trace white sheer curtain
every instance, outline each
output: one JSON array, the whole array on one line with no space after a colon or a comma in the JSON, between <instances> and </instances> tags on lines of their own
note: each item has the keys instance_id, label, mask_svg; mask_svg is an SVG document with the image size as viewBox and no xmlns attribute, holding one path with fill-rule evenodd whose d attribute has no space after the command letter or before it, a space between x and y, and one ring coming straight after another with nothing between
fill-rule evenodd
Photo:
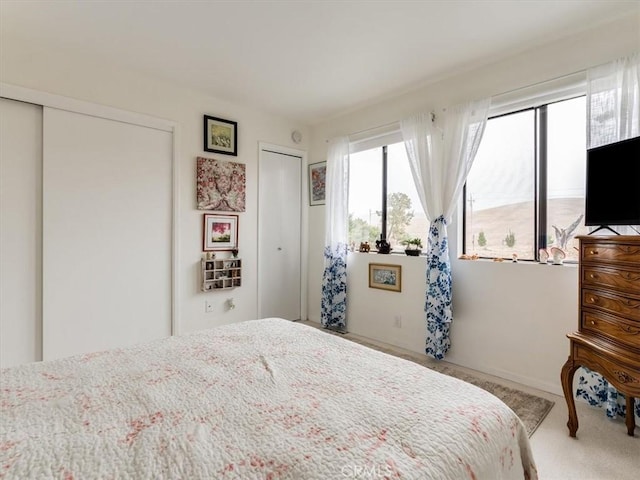
<instances>
[{"instance_id":1,"label":"white sheer curtain","mask_svg":"<svg viewBox=\"0 0 640 480\"><path fill-rule=\"evenodd\" d=\"M587 75L587 138L588 148L591 148L635 137L640 135L640 53L634 54L588 70Z\"/></svg>"},{"instance_id":2,"label":"white sheer curtain","mask_svg":"<svg viewBox=\"0 0 640 480\"><path fill-rule=\"evenodd\" d=\"M434 124L430 114L419 114L401 121L401 129L414 181L426 216L430 223L426 278L427 285L425 306L427 327L426 354L437 359L443 359L450 346L449 333L452 319L451 272L446 228L477 152L486 124L490 100L486 99L464 104L448 109L444 115L443 127L440 131Z\"/></svg>"},{"instance_id":3,"label":"white sheer curtain","mask_svg":"<svg viewBox=\"0 0 640 480\"><path fill-rule=\"evenodd\" d=\"M348 243L348 198L349 176L349 142L348 137L341 137L330 140L329 144L327 160L326 183L324 268L322 286L321 315L321 322L324 327L340 330L346 329L346 303L347 299L346 284L346 275Z\"/></svg>"},{"instance_id":4,"label":"white sheer curtain","mask_svg":"<svg viewBox=\"0 0 640 480\"><path fill-rule=\"evenodd\" d=\"M587 136L588 148L591 148L635 137L640 136L640 53L634 54L588 70L587 75ZM625 416L625 398L600 375L582 367L576 371L579 380L576 396L592 405L606 405L606 413L607 417ZM611 226L619 233L635 233L626 226ZM635 412L637 423L640 423L640 399L636 399Z\"/></svg>"}]
</instances>

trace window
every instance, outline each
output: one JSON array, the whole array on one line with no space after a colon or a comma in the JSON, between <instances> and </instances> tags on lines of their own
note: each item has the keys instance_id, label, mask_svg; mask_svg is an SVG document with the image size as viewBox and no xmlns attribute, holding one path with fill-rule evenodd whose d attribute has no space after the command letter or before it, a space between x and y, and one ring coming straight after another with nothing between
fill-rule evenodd
<instances>
[{"instance_id":1,"label":"window","mask_svg":"<svg viewBox=\"0 0 640 480\"><path fill-rule=\"evenodd\" d=\"M511 258L515 253L519 259L538 260L539 249L555 246L564 249L568 261L577 260L577 242L574 236L589 233L583 222L586 149L586 125L585 96L539 106L490 118L465 187L464 222L464 253L475 254L487 258Z\"/></svg>"},{"instance_id":2,"label":"window","mask_svg":"<svg viewBox=\"0 0 640 480\"><path fill-rule=\"evenodd\" d=\"M425 247L428 233L428 225L414 184L403 141L350 154L349 205L349 241L352 249L357 250L361 242L368 241L373 249L376 242L383 235L390 244L394 253L404 252L405 247L402 243L406 239L420 238Z\"/></svg>"}]
</instances>

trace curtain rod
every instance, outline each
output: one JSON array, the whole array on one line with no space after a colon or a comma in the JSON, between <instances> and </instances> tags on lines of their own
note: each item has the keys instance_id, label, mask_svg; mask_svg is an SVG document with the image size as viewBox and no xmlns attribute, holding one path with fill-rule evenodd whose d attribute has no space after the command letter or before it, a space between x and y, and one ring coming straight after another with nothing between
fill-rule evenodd
<instances>
[{"instance_id":1,"label":"curtain rod","mask_svg":"<svg viewBox=\"0 0 640 480\"><path fill-rule=\"evenodd\" d=\"M584 69L581 69L568 74L561 75L556 77L538 82L527 86L521 87L494 95L493 97L498 97L502 95L506 95L525 89L556 81L580 74L587 74L588 70L605 65L611 62L609 61L604 63L596 65L593 65ZM622 58L626 58L627 56L617 57L614 61ZM635 53L629 54L634 55Z\"/></svg>"},{"instance_id":2,"label":"curtain rod","mask_svg":"<svg viewBox=\"0 0 640 480\"><path fill-rule=\"evenodd\" d=\"M379 129L382 129L386 127L389 127L400 124L400 121L394 121L386 124L376 126L361 130L360 131L352 132L346 135L348 138ZM325 141L327 144L330 140L331 139L326 139Z\"/></svg>"},{"instance_id":3,"label":"curtain rod","mask_svg":"<svg viewBox=\"0 0 640 480\"><path fill-rule=\"evenodd\" d=\"M568 74L561 75L550 79L543 80L538 82L499 93L491 96L492 99L498 99L502 96L504 96L531 88L534 88L541 85L572 77L579 74L586 74L587 69L581 69ZM389 123L373 127L350 133L345 136L349 137L356 136L371 131L400 124L400 120L389 122ZM432 122L434 122L436 117L435 112L430 111ZM328 144L329 139L324 141ZM446 111L446 107L441 110Z\"/></svg>"},{"instance_id":4,"label":"curtain rod","mask_svg":"<svg viewBox=\"0 0 640 480\"><path fill-rule=\"evenodd\" d=\"M401 123L398 121L394 121L386 124L380 125L373 127L354 132L352 132L346 135L348 138L379 129L382 129L386 127L390 127L395 125L399 125ZM325 141L327 144L330 140L331 139L326 139Z\"/></svg>"},{"instance_id":5,"label":"curtain rod","mask_svg":"<svg viewBox=\"0 0 640 480\"><path fill-rule=\"evenodd\" d=\"M543 85L547 83L551 83L559 80L566 79L579 74L586 74L587 70L583 69L571 73L562 75L549 79L544 80L531 84L524 86L519 87L506 91L496 94L492 95L491 98L497 98L524 90L536 87Z\"/></svg>"},{"instance_id":6,"label":"curtain rod","mask_svg":"<svg viewBox=\"0 0 640 480\"><path fill-rule=\"evenodd\" d=\"M371 131L400 124L400 121L394 121L386 124L380 125L373 127L372 127L358 131L349 133L347 136L349 137L358 135Z\"/></svg>"},{"instance_id":7,"label":"curtain rod","mask_svg":"<svg viewBox=\"0 0 640 480\"><path fill-rule=\"evenodd\" d=\"M346 135L347 137L351 137L363 134L368 132L393 126L395 125L400 126L401 120L395 120L397 121L390 122L385 124L372 127L358 131L352 132ZM430 112L432 122L435 121L436 116L434 112ZM329 143L329 138L325 142Z\"/></svg>"},{"instance_id":8,"label":"curtain rod","mask_svg":"<svg viewBox=\"0 0 640 480\"><path fill-rule=\"evenodd\" d=\"M399 126L401 122L400 120L395 120L397 121L390 122L386 124L373 127L369 128L359 131L353 132L347 135L348 137L353 136L359 135L367 132L379 129L381 129L395 125ZM436 117L435 113L432 110L430 113L432 122L434 122Z\"/></svg>"}]
</instances>

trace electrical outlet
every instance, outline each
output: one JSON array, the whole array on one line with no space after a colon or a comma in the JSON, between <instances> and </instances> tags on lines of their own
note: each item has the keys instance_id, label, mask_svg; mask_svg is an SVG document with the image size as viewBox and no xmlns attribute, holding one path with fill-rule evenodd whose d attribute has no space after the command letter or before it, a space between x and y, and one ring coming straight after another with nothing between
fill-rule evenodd
<instances>
[{"instance_id":1,"label":"electrical outlet","mask_svg":"<svg viewBox=\"0 0 640 480\"><path fill-rule=\"evenodd\" d=\"M394 326L397 328L401 328L402 326L402 318L400 315L396 315L394 318Z\"/></svg>"},{"instance_id":2,"label":"electrical outlet","mask_svg":"<svg viewBox=\"0 0 640 480\"><path fill-rule=\"evenodd\" d=\"M212 300L207 299L206 301L205 299L205 313L210 313L214 311L214 305Z\"/></svg>"}]
</instances>

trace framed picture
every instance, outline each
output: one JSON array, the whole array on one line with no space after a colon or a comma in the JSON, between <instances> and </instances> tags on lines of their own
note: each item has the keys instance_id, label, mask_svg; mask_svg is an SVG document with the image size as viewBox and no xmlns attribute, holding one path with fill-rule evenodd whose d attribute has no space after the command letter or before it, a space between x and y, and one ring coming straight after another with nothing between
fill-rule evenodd
<instances>
[{"instance_id":1,"label":"framed picture","mask_svg":"<svg viewBox=\"0 0 640 480\"><path fill-rule=\"evenodd\" d=\"M325 205L326 171L326 162L320 162L309 165L309 196L310 206L319 205Z\"/></svg>"},{"instance_id":2,"label":"framed picture","mask_svg":"<svg viewBox=\"0 0 640 480\"><path fill-rule=\"evenodd\" d=\"M245 164L229 161L197 157L196 177L197 181L197 208L203 210L212 210L220 212L245 212L246 184L246 169Z\"/></svg>"},{"instance_id":3,"label":"framed picture","mask_svg":"<svg viewBox=\"0 0 640 480\"><path fill-rule=\"evenodd\" d=\"M369 287L398 292L401 292L401 265L369 263Z\"/></svg>"},{"instance_id":4,"label":"framed picture","mask_svg":"<svg viewBox=\"0 0 640 480\"><path fill-rule=\"evenodd\" d=\"M229 251L238 249L238 215L227 215L205 214L203 225L203 251Z\"/></svg>"},{"instance_id":5,"label":"framed picture","mask_svg":"<svg viewBox=\"0 0 640 480\"><path fill-rule=\"evenodd\" d=\"M237 122L227 120L205 115L204 118L204 150L209 152L237 156Z\"/></svg>"}]
</instances>

